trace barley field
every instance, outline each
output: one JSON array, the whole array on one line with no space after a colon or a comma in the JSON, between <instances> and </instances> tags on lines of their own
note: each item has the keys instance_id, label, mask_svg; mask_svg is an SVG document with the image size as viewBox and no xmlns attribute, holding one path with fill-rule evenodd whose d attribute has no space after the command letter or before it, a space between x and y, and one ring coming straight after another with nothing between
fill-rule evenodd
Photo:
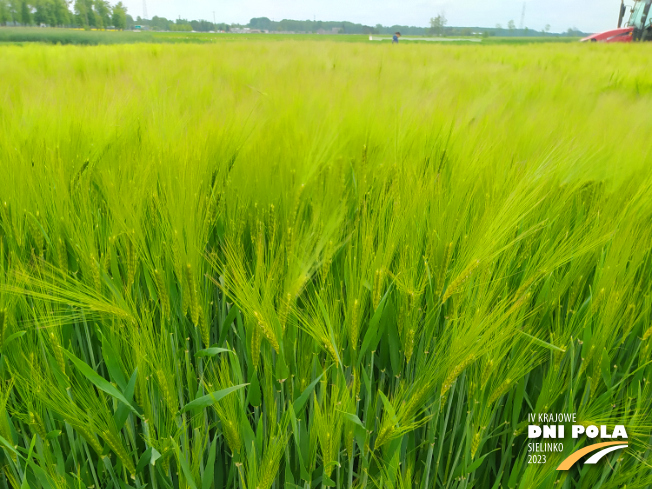
<instances>
[{"instance_id":1,"label":"barley field","mask_svg":"<svg viewBox=\"0 0 652 489\"><path fill-rule=\"evenodd\" d=\"M484 488L652 488L652 137L652 80L648 46L557 44L452 46L251 40L206 44L138 44L84 47L29 44L0 46L0 489L74 489ZM528 413L576 413L579 425L626 425L629 446L594 464L556 472L557 464L588 440L566 440L563 453L550 453L546 464L528 463Z\"/></svg>"}]
</instances>

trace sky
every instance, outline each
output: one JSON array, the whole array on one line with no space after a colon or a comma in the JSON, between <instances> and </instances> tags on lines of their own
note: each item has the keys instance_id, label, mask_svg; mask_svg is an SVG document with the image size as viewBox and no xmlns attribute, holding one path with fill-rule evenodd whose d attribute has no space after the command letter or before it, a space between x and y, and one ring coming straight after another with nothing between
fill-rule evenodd
<instances>
[{"instance_id":1,"label":"sky","mask_svg":"<svg viewBox=\"0 0 652 489\"><path fill-rule=\"evenodd\" d=\"M527 0L435 0L431 1L415 0L146 0L148 18L157 15L172 19L181 18L213 21L213 11L218 22L247 24L251 17L268 17L273 20L291 19L300 20L311 19L333 21L348 21L370 25L404 25L427 26L431 17L444 12L450 26L466 26L495 27L498 23L505 27L510 20L514 20L516 27L520 26L523 7L525 5L524 26L541 31L548 24L553 32L562 32L573 26L585 32L597 32L616 27L619 5L619 0ZM143 16L143 0L122 0L132 17ZM632 4L634 0L628 0L625 4Z\"/></svg>"}]
</instances>

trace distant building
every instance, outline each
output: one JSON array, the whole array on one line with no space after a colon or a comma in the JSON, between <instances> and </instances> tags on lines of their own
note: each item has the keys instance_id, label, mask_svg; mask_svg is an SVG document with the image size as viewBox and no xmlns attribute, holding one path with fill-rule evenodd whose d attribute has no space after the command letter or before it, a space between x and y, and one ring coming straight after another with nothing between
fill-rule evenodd
<instances>
[{"instance_id":1,"label":"distant building","mask_svg":"<svg viewBox=\"0 0 652 489\"><path fill-rule=\"evenodd\" d=\"M267 30L245 28L234 27L230 29L230 33L243 34L265 33L269 33L269 31Z\"/></svg>"},{"instance_id":2,"label":"distant building","mask_svg":"<svg viewBox=\"0 0 652 489\"><path fill-rule=\"evenodd\" d=\"M341 28L335 27L328 30L324 29L319 29L317 30L317 34L324 35L329 34L327 35L335 34L339 34L341 30Z\"/></svg>"}]
</instances>

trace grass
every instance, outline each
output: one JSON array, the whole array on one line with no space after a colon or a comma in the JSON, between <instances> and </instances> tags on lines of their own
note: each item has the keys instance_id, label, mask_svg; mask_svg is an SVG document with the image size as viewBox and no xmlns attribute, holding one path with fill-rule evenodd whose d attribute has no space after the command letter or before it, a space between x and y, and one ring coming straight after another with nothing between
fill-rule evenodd
<instances>
[{"instance_id":1,"label":"grass","mask_svg":"<svg viewBox=\"0 0 652 489\"><path fill-rule=\"evenodd\" d=\"M107 31L58 28L15 27L0 28L0 43L29 43L33 42L53 44L94 45L111 44L146 43L197 43L214 42L218 34L179 33L175 32L167 33L148 31Z\"/></svg>"},{"instance_id":2,"label":"grass","mask_svg":"<svg viewBox=\"0 0 652 489\"><path fill-rule=\"evenodd\" d=\"M517 46L439 46L248 41L204 45L0 46L0 371L0 488L403 488L650 488L652 227L651 170L652 85L647 72L648 46L539 45ZM579 423L627 426L630 446L598 464L556 473L557 464L587 440L566 440L564 453L550 453L547 465L527 464L527 414L535 412L576 412Z\"/></svg>"}]
</instances>

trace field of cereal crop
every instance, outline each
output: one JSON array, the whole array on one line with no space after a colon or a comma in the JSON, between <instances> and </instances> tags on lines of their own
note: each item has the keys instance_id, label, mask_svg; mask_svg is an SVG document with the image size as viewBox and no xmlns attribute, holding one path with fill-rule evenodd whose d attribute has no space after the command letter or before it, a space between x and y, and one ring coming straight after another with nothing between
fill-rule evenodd
<instances>
[{"instance_id":1,"label":"field of cereal crop","mask_svg":"<svg viewBox=\"0 0 652 489\"><path fill-rule=\"evenodd\" d=\"M204 489L351 488L651 488L652 324L652 83L648 46L556 44L450 46L257 39L208 44L126 44L94 46L0 45L0 488ZM528 419L532 413L574 413L577 425L626 426L628 446L592 465L579 463L566 472L555 469L572 452L595 440L565 438L562 452L550 452L537 464L528 448Z\"/></svg>"}]
</instances>

